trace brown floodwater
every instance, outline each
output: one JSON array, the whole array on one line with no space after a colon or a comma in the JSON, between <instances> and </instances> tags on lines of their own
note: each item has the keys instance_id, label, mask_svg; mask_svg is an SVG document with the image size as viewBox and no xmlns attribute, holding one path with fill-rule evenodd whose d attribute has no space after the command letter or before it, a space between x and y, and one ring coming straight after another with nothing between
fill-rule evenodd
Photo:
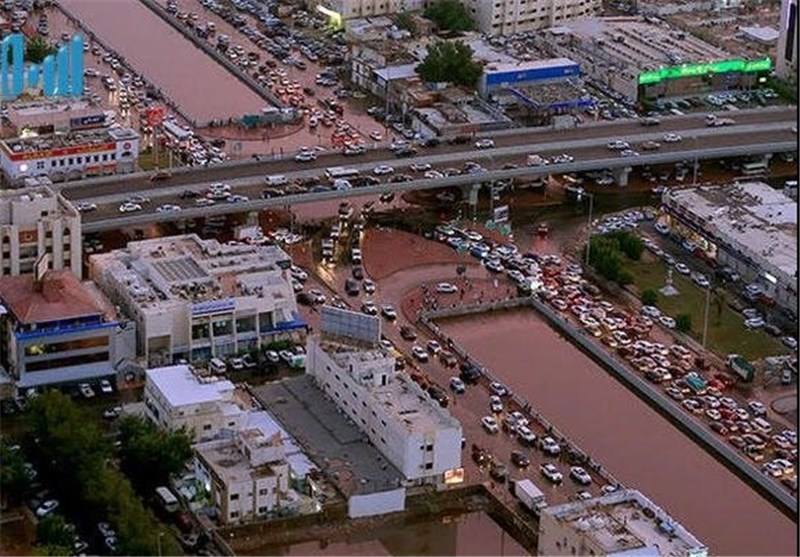
<instances>
[{"instance_id":1,"label":"brown floodwater","mask_svg":"<svg viewBox=\"0 0 800 557\"><path fill-rule=\"evenodd\" d=\"M776 509L741 480L556 332L531 310L519 310L443 322L441 327L553 423L626 485L639 489L692 531L715 555L797 555L796 524Z\"/></svg>"},{"instance_id":2,"label":"brown floodwater","mask_svg":"<svg viewBox=\"0 0 800 557\"><path fill-rule=\"evenodd\" d=\"M177 31L137 0L58 0L62 5L80 19L102 40L128 61L134 68L185 110L188 116L200 123L213 119L226 119L260 111L267 103L225 69L186 39Z\"/></svg>"},{"instance_id":3,"label":"brown floodwater","mask_svg":"<svg viewBox=\"0 0 800 557\"><path fill-rule=\"evenodd\" d=\"M471 513L454 517L450 516L431 521L414 523L381 531L371 531L346 540L331 542L317 540L285 546L264 546L243 554L276 555L411 555L427 556L448 555L499 555L518 556L529 554L490 517L484 513Z\"/></svg>"}]
</instances>

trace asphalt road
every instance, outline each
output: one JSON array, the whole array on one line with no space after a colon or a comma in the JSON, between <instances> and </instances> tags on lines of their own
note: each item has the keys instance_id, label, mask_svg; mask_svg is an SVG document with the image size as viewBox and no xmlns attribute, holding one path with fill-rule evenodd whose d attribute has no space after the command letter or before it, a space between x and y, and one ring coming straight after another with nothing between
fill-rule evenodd
<instances>
[{"instance_id":1,"label":"asphalt road","mask_svg":"<svg viewBox=\"0 0 800 557\"><path fill-rule=\"evenodd\" d=\"M276 160L242 161L202 168L194 167L174 173L168 180L154 184L150 179L150 173L83 180L55 185L71 199L80 199L117 193L123 190L129 192L139 192L157 187L178 186L233 180L239 178L287 173L300 167L287 152L284 158ZM688 115L676 117L666 117L658 127L644 127L637 121L625 120L585 124L575 128L556 130L549 128L532 128L516 129L481 135L493 138L497 149L505 147L525 146L534 151L542 144L565 143L576 140L597 139L608 140L654 132L659 136L666 132L676 132L688 138L707 129L704 115ZM787 128L795 124L797 119L797 107L778 107L769 109L736 111L735 117L738 127L755 124L785 124ZM446 143L421 151L419 156L465 154L474 151L474 145L470 142L463 145L451 145ZM322 170L327 167L349 165L355 162L353 157L347 157L338 152L321 153L315 164L308 166ZM354 158L360 163L375 163L388 160L396 161L388 146L382 145L368 151L363 155Z\"/></svg>"},{"instance_id":2,"label":"asphalt road","mask_svg":"<svg viewBox=\"0 0 800 557\"><path fill-rule=\"evenodd\" d=\"M408 168L412 163L429 163L439 170L456 166L468 160L479 162L490 172L477 175L456 175L443 178L425 179L418 173L411 182L391 183L384 177L381 185L338 191L300 194L262 199L262 192L266 186L262 176L227 179L233 192L247 197L249 201L236 203L221 202L211 207L198 207L193 199L181 199L180 194L187 189L203 195L210 183L203 182L185 186L165 184L154 190L149 182L149 189L141 190L126 186L124 191L104 194L94 189L66 190L62 192L71 200L97 203L97 210L84 215L85 231L97 231L120 227L230 213L262 210L271 206L280 206L348 196L474 184L479 182L550 173L558 173L676 162L682 160L703 159L787 150L796 148L796 136L785 123L780 123L745 125L726 128L703 128L695 131L692 140L683 132L684 140L678 143L664 143L658 151L649 152L641 151L641 156L624 158L606 148L607 138L588 138L537 144L535 148L527 144L416 157L409 159L395 159L372 162L362 157L348 159L348 166L367 174L378 164L389 164L398 172L414 173ZM547 156L570 153L576 162L533 168L525 166L527 155L533 152ZM320 165L304 166L291 161L291 171L282 172L288 179L317 177L324 181ZM659 129L637 127L637 134L617 137L631 143L633 148L647 140L659 139L665 133ZM133 193L147 195L151 201L143 206L143 210L134 213L120 214L119 205ZM180 211L156 213L156 208L166 203L182 207ZM509 163L520 165L518 169L502 170L502 166Z\"/></svg>"}]
</instances>

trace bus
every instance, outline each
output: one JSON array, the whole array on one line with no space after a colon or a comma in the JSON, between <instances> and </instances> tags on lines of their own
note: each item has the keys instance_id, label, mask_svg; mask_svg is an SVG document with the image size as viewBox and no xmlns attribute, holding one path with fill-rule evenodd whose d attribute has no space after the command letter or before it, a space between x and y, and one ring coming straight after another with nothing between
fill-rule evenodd
<instances>
[{"instance_id":1,"label":"bus","mask_svg":"<svg viewBox=\"0 0 800 557\"><path fill-rule=\"evenodd\" d=\"M326 169L326 175L331 179L344 179L353 178L359 176L359 171L353 168L343 167L331 167Z\"/></svg>"},{"instance_id":2,"label":"bus","mask_svg":"<svg viewBox=\"0 0 800 557\"><path fill-rule=\"evenodd\" d=\"M741 166L741 174L745 176L763 176L767 174L768 166L766 162L762 160L763 161L756 161L743 163Z\"/></svg>"}]
</instances>

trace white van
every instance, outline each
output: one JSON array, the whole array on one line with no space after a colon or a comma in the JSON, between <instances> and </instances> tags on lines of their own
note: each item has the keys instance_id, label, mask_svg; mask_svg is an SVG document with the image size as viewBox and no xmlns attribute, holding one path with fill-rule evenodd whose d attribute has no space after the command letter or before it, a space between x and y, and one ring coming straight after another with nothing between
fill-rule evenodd
<instances>
[{"instance_id":1,"label":"white van","mask_svg":"<svg viewBox=\"0 0 800 557\"><path fill-rule=\"evenodd\" d=\"M162 486L155 489L160 503L167 512L171 513L176 512L179 508L179 502L175 495L166 487Z\"/></svg>"},{"instance_id":2,"label":"white van","mask_svg":"<svg viewBox=\"0 0 800 557\"><path fill-rule=\"evenodd\" d=\"M227 364L222 360L218 358L212 358L209 363L210 371L215 374L225 374L227 371Z\"/></svg>"},{"instance_id":3,"label":"white van","mask_svg":"<svg viewBox=\"0 0 800 557\"><path fill-rule=\"evenodd\" d=\"M265 181L268 186L279 186L286 185L288 182L287 178L283 175L272 175L270 176L266 176Z\"/></svg>"}]
</instances>

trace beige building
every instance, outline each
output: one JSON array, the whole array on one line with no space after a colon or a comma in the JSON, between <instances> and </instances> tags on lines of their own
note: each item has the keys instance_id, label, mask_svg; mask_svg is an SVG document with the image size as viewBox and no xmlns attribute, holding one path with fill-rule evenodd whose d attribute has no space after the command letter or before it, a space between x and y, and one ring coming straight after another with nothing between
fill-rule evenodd
<instances>
[{"instance_id":1,"label":"beige building","mask_svg":"<svg viewBox=\"0 0 800 557\"><path fill-rule=\"evenodd\" d=\"M491 35L502 35L527 32L560 25L577 18L595 15L601 8L601 0L461 0L472 16L479 30L483 33Z\"/></svg>"},{"instance_id":2,"label":"beige building","mask_svg":"<svg viewBox=\"0 0 800 557\"><path fill-rule=\"evenodd\" d=\"M461 469L461 449L462 429L460 423L428 395L407 374L395 371L395 359L378 348L355 344L341 336L324 335L308 339L307 373L313 376L318 387L334 401L340 409L369 439L372 444L412 483L444 483L447 473L452 474Z\"/></svg>"},{"instance_id":3,"label":"beige building","mask_svg":"<svg viewBox=\"0 0 800 557\"><path fill-rule=\"evenodd\" d=\"M329 12L336 14L342 19L346 19L393 14L403 12L423 9L429 0L314 0L315 7L324 13L331 15Z\"/></svg>"},{"instance_id":4,"label":"beige building","mask_svg":"<svg viewBox=\"0 0 800 557\"><path fill-rule=\"evenodd\" d=\"M173 431L184 428L198 440L205 440L218 437L223 431L237 431L245 421L246 414L241 405L236 399L235 388L232 382L215 377L198 377L187 364L166 367L151 369L146 372L146 380L144 392L144 401L148 417L160 427Z\"/></svg>"},{"instance_id":5,"label":"beige building","mask_svg":"<svg viewBox=\"0 0 800 557\"><path fill-rule=\"evenodd\" d=\"M168 365L180 359L200 362L247 352L275 340L303 336L306 324L299 318L289 274L291 259L280 247L243 244L223 244L215 240L204 240L193 234L132 242L126 248L90 257L90 274L112 301L138 323L138 353L145 356L149 367Z\"/></svg>"},{"instance_id":6,"label":"beige building","mask_svg":"<svg viewBox=\"0 0 800 557\"><path fill-rule=\"evenodd\" d=\"M687 530L641 493L630 489L620 489L615 492L590 499L545 508L541 511L539 523L538 555L567 556L581 555L604 556L643 555L655 557L707 557L708 549Z\"/></svg>"},{"instance_id":7,"label":"beige building","mask_svg":"<svg viewBox=\"0 0 800 557\"><path fill-rule=\"evenodd\" d=\"M65 199L45 185L26 189L0 191L0 276L15 276L33 272L35 263L39 257L45 254L49 255L49 267L54 270L70 270L80 279L82 275L81 259L82 251L81 219L79 212Z\"/></svg>"},{"instance_id":8,"label":"beige building","mask_svg":"<svg viewBox=\"0 0 800 557\"><path fill-rule=\"evenodd\" d=\"M263 518L278 509L297 500L297 496L289 487L289 467L285 457L283 441L278 433L268 437L258 428L240 430L232 437L195 444L195 471L210 490L210 495L219 514L220 521L225 524L250 521Z\"/></svg>"}]
</instances>

